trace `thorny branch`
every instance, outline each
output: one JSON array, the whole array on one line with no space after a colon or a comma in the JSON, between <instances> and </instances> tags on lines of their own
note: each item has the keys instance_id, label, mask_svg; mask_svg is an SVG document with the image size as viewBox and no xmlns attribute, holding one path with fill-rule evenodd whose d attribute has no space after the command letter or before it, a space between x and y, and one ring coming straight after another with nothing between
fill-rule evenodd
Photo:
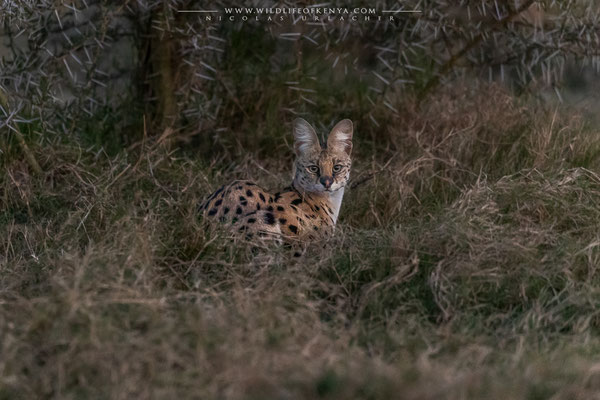
<instances>
[{"instance_id":1,"label":"thorny branch","mask_svg":"<svg viewBox=\"0 0 600 400\"><path fill-rule=\"evenodd\" d=\"M332 76L344 80L346 86L358 83L369 89L362 95L371 108L364 119L378 128L383 123L377 119L391 110L398 115L396 98L407 91L420 92L423 100L437 86L458 77L497 79L511 78L508 84L524 89L533 78L541 77L545 85L557 85L566 63L581 62L600 70L600 14L597 3L583 0L560 2L549 0L523 0L514 2L461 0L407 1L402 3L406 9L418 9L421 13L413 15L395 15L395 21L328 23L317 24L299 20L275 24L251 19L246 22L208 22L196 15L177 13L183 7L180 1L128 1L117 4L101 0L69 3L44 0L36 2L6 2L0 5L0 18L5 30L0 35L0 53L4 45L9 49L0 55L0 84L10 101L18 101L21 109L36 120L35 132L51 140L66 134L75 135L90 120L101 121L107 135L120 135L126 147L141 137L140 114L149 116L150 136L163 133L165 117L176 132L199 136L211 132L235 132L235 124L252 118L270 99L263 97L251 104L239 94L249 86L259 91L263 82L248 82L242 74L247 64L262 68L262 79L278 85L290 94L277 108L291 115L320 114L323 104L337 104L339 95L333 90L323 91ZM263 47L262 54L247 52L237 44L247 36ZM538 10L539 26L523 17L533 5ZM390 0L378 6L377 11L394 8L397 3ZM218 0L209 2L210 8L223 10L224 2ZM343 0L334 0L330 7L347 7ZM163 55L153 61L150 48Z\"/></svg>"}]
</instances>

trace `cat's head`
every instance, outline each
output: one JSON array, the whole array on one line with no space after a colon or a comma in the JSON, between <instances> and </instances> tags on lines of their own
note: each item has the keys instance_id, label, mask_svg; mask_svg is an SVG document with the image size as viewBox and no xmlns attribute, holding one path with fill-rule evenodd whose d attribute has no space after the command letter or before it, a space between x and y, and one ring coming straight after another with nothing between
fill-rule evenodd
<instances>
[{"instance_id":1,"label":"cat's head","mask_svg":"<svg viewBox=\"0 0 600 400\"><path fill-rule=\"evenodd\" d=\"M312 126L302 118L298 118L293 123L294 148L296 155L294 184L296 188L307 192L326 193L334 192L344 187L350 178L353 125L349 119L345 119L337 123L330 132L326 142L322 147Z\"/></svg>"}]
</instances>

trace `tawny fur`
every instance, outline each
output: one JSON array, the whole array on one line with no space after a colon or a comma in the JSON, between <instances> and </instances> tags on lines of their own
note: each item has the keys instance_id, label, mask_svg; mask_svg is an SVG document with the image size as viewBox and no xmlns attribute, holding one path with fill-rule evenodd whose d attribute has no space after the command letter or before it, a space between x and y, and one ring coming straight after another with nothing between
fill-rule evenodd
<instances>
[{"instance_id":1,"label":"tawny fur","mask_svg":"<svg viewBox=\"0 0 600 400\"><path fill-rule=\"evenodd\" d=\"M243 233L250 237L256 234L263 236L268 235L290 239L309 240L331 234L336 224L345 186L348 182L351 164L351 158L353 126L351 120L342 120L330 132L326 145L321 146L314 130L307 122L300 118L294 121L294 147L296 155L294 177L292 184L278 193L271 193L249 181L235 181L221 187L208 198L200 207L204 217L214 219L229 225L234 231Z\"/></svg>"}]
</instances>

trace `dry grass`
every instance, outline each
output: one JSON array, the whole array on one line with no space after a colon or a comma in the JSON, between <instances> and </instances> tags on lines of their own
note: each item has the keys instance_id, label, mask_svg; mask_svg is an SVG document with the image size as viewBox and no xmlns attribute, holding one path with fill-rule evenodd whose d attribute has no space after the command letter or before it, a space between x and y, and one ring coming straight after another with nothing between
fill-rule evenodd
<instances>
[{"instance_id":1,"label":"dry grass","mask_svg":"<svg viewBox=\"0 0 600 400\"><path fill-rule=\"evenodd\" d=\"M252 244L230 240L223 232L207 229L195 214L196 203L222 180L248 176L271 188L287 181L288 157L257 158L250 154L228 165L235 155L218 153L210 163L180 152L169 152L149 140L134 150L111 157L71 144L31 146L46 173L32 177L24 163L12 158L0 180L0 398L66 398L341 399L355 398L450 399L478 398L503 399L591 399L600 391L598 291L599 235L597 134L576 117L518 100L494 86L485 89L453 88L417 109L409 97L397 102L404 114L387 118L385 130L358 124L356 170L342 209L338 235L322 247L310 248L300 260L277 248L253 252Z\"/></svg>"}]
</instances>

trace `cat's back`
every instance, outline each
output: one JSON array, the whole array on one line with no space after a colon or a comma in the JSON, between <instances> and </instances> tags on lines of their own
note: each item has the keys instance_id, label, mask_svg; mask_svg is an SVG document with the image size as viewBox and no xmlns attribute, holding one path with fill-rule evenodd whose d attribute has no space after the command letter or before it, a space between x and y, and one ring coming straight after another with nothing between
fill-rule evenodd
<instances>
[{"instance_id":1,"label":"cat's back","mask_svg":"<svg viewBox=\"0 0 600 400\"><path fill-rule=\"evenodd\" d=\"M237 180L222 186L208 197L200 206L200 210L205 217L216 218L222 222L229 221L235 222L241 218L255 212L265 210L272 210L273 197L270 193L253 182L246 180Z\"/></svg>"},{"instance_id":2,"label":"cat's back","mask_svg":"<svg viewBox=\"0 0 600 400\"><path fill-rule=\"evenodd\" d=\"M236 232L244 233L250 238L254 233L282 235L295 240L304 238L313 239L317 236L330 233L334 225L328 203L322 198L308 194L302 194L292 187L286 187L282 191L272 194L253 182L245 180L237 180L221 187L209 196L200 206L200 210L204 217L226 223Z\"/></svg>"}]
</instances>

